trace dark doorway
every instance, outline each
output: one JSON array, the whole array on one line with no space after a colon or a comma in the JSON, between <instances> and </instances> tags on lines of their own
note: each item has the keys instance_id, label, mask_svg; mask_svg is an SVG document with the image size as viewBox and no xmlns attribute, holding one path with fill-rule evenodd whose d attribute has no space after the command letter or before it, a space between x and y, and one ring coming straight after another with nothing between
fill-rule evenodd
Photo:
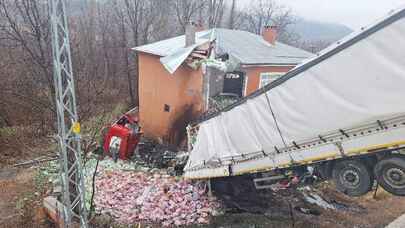
<instances>
[{"instance_id":1,"label":"dark doorway","mask_svg":"<svg viewBox=\"0 0 405 228\"><path fill-rule=\"evenodd\" d=\"M243 72L231 72L233 73L229 73L225 74L224 83L223 93L230 93L238 95L240 97L244 96L243 95L244 81L244 77L245 77Z\"/></svg>"}]
</instances>

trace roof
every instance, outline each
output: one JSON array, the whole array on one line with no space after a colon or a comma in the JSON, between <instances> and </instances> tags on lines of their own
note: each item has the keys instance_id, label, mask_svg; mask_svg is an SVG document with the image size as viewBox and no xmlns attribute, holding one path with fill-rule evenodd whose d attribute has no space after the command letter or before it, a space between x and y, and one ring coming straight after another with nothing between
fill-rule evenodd
<instances>
[{"instance_id":1,"label":"roof","mask_svg":"<svg viewBox=\"0 0 405 228\"><path fill-rule=\"evenodd\" d=\"M405 18L405 5L400 8L391 12L375 22L369 26L363 27L359 30L350 34L339 41L331 45L323 50L314 57L306 60L302 63L275 81L257 90L253 93L247 96L217 112L202 116L198 120L193 123L195 125L215 117L234 108L243 104L247 101L254 98L266 93L271 90L277 87L291 79L298 76L302 73L312 68L345 50L351 47L357 43L365 39L379 31L400 20L401 19Z\"/></svg>"},{"instance_id":2,"label":"roof","mask_svg":"<svg viewBox=\"0 0 405 228\"><path fill-rule=\"evenodd\" d=\"M273 45L264 40L263 37L249 32L238 30L220 29L216 29L216 41L221 51L229 54L238 59L241 64L264 64L295 65L301 63L303 60L313 56L313 54L298 48L297 48L278 42Z\"/></svg>"},{"instance_id":3,"label":"roof","mask_svg":"<svg viewBox=\"0 0 405 228\"><path fill-rule=\"evenodd\" d=\"M147 53L164 57L171 55L177 52L181 49L185 47L185 35L180 35L182 36L179 36L160 41L133 48L133 50L134 50ZM205 41L209 38L212 31L213 30L208 30L196 33L196 43L200 43Z\"/></svg>"},{"instance_id":4,"label":"roof","mask_svg":"<svg viewBox=\"0 0 405 228\"><path fill-rule=\"evenodd\" d=\"M296 65L301 63L305 59L313 56L313 54L298 48L297 48L278 42L273 45L267 42L261 36L245 31L224 29L212 29L203 31L196 33L196 43L202 43L208 40L216 40L217 48L220 53L227 53L237 59L241 64L248 65L266 64L275 65ZM165 57L173 54L184 48L185 44L185 35L181 35L176 37L141 46L134 48L134 50L160 56Z\"/></svg>"}]
</instances>

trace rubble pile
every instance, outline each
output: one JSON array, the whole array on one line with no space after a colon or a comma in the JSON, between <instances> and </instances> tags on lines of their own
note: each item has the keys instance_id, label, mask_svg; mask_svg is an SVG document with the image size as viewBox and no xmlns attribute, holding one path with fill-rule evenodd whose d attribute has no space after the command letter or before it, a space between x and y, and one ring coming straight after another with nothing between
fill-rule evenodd
<instances>
[{"instance_id":1,"label":"rubble pile","mask_svg":"<svg viewBox=\"0 0 405 228\"><path fill-rule=\"evenodd\" d=\"M211 108L212 107L214 107L218 111L225 108L230 105L231 105L239 100L239 98L237 95L231 94L220 94L216 96L215 96L210 99L210 101L212 104Z\"/></svg>"},{"instance_id":2,"label":"rubble pile","mask_svg":"<svg viewBox=\"0 0 405 228\"><path fill-rule=\"evenodd\" d=\"M107 214L115 218L119 223L126 224L132 224L140 222L155 224L160 224L163 226L177 226L195 224L205 224L209 223L209 217L214 214L219 207L219 203L214 200L209 200L204 188L186 181L177 179L168 175L159 173L151 174L147 174L143 172L128 172L116 170L112 171L105 170L101 170L96 182L96 192L95 199L96 211L101 214Z\"/></svg>"},{"instance_id":3,"label":"rubble pile","mask_svg":"<svg viewBox=\"0 0 405 228\"><path fill-rule=\"evenodd\" d=\"M200 115L199 119L203 119L206 117L210 115L218 112L231 105L240 100L241 99L237 96L239 95L228 93L222 93L220 94L209 98L209 108L207 111Z\"/></svg>"},{"instance_id":4,"label":"rubble pile","mask_svg":"<svg viewBox=\"0 0 405 228\"><path fill-rule=\"evenodd\" d=\"M140 223L151 224L157 224L161 226L177 226L195 224L207 224L211 216L219 213L220 205L216 199L209 199L205 187L199 184L195 184L170 174L170 167L163 169L155 168L157 166L166 166L171 158L163 158L165 159L162 165L161 160L152 160L156 162L151 165L136 157L130 161L125 161L119 160L115 162L109 157L105 157L99 161L95 179L95 186L94 205L97 214L111 216L118 224L127 225ZM93 183L93 175L96 170L98 155L90 154L85 163L84 168L84 177L86 189L85 201L87 209L90 209ZM60 185L58 174L58 165L57 161L52 161L44 164L40 169L40 173L46 176L55 187ZM167 150L158 150L164 155L171 156Z\"/></svg>"},{"instance_id":5,"label":"rubble pile","mask_svg":"<svg viewBox=\"0 0 405 228\"><path fill-rule=\"evenodd\" d=\"M181 176L183 172L184 167L188 159L188 152L183 151L179 151L175 148L152 141L144 139L139 144L136 152L130 161L140 166L148 167L152 170L157 169L163 169L167 170L168 174L175 176Z\"/></svg>"},{"instance_id":6,"label":"rubble pile","mask_svg":"<svg viewBox=\"0 0 405 228\"><path fill-rule=\"evenodd\" d=\"M137 151L134 155L133 161L141 165L145 165L152 168L160 168L158 169L167 168L173 166L177 152L176 149L156 142L144 139L138 145Z\"/></svg>"}]
</instances>

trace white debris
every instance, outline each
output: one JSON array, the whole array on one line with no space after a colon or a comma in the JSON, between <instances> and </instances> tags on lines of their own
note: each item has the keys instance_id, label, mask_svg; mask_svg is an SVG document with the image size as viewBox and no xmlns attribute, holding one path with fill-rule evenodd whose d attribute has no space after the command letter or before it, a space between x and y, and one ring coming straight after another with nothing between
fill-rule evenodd
<instances>
[{"instance_id":1,"label":"white debris","mask_svg":"<svg viewBox=\"0 0 405 228\"><path fill-rule=\"evenodd\" d=\"M321 197L317 194L312 192L310 193L308 193L302 192L303 195L305 200L309 203L314 204L325 209L332 209L332 210L336 209L334 205L331 204L326 201Z\"/></svg>"}]
</instances>

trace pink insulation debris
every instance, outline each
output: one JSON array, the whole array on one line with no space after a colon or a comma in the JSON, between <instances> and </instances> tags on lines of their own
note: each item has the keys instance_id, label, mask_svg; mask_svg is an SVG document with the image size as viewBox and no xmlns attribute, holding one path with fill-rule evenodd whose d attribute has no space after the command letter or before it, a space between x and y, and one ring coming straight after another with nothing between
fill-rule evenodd
<instances>
[{"instance_id":1,"label":"pink insulation debris","mask_svg":"<svg viewBox=\"0 0 405 228\"><path fill-rule=\"evenodd\" d=\"M164 226L175 226L188 225L197 223L201 224L205 224L209 223L209 218L215 210L219 208L219 203L215 201L210 201L203 188L194 185L187 181L176 179L167 175L156 174L150 175L139 172L111 171L103 171L97 176L95 202L97 213L112 215L119 223L126 224L132 224L140 222L151 223L158 223Z\"/></svg>"}]
</instances>

